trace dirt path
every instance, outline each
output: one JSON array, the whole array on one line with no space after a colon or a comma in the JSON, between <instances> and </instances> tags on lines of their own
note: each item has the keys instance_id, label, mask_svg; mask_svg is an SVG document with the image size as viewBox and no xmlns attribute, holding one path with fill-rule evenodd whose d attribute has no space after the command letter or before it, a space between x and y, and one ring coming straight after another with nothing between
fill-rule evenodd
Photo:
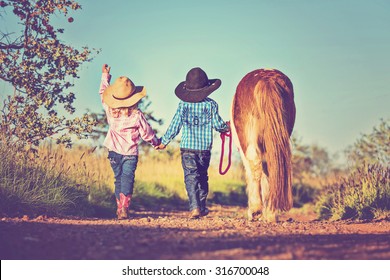
<instances>
[{"instance_id":1,"label":"dirt path","mask_svg":"<svg viewBox=\"0 0 390 280\"><path fill-rule=\"evenodd\" d=\"M390 259L390 220L380 220L368 223L348 222L325 222L315 221L313 216L291 213L282 217L280 222L272 225L261 222L248 222L243 218L245 208L213 206L210 215L199 220L188 220L185 212L138 212L133 214L131 220L125 221L102 219L65 219L40 217L33 219L25 218L2 218L0 222L0 259L199 259Z\"/></svg>"}]
</instances>

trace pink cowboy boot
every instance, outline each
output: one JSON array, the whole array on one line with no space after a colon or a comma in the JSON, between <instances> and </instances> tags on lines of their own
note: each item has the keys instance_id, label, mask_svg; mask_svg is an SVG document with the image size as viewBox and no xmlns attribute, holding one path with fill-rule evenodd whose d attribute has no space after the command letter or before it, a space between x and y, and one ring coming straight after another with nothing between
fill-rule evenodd
<instances>
[{"instance_id":1,"label":"pink cowboy boot","mask_svg":"<svg viewBox=\"0 0 390 280\"><path fill-rule=\"evenodd\" d=\"M131 201L131 197L133 196L129 195L126 196L122 193L120 193L120 206L119 210L118 219L127 219L128 217L128 212Z\"/></svg>"},{"instance_id":2,"label":"pink cowboy boot","mask_svg":"<svg viewBox=\"0 0 390 280\"><path fill-rule=\"evenodd\" d=\"M119 219L121 208L121 203L119 199L116 199L117 207L116 213L118 218Z\"/></svg>"}]
</instances>

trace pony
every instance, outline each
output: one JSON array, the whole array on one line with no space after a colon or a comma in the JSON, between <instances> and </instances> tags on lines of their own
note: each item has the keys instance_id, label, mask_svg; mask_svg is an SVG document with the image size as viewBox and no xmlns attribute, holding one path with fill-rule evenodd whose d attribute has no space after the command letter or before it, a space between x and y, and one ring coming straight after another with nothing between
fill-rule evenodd
<instances>
[{"instance_id":1,"label":"pony","mask_svg":"<svg viewBox=\"0 0 390 280\"><path fill-rule=\"evenodd\" d=\"M279 70L273 69L257 69L244 76L238 85L231 105L231 128L233 140L238 148L245 169L248 200L248 219L253 220L258 214L262 220L269 222L277 222L280 211L287 211L291 209L293 203L292 194L292 178L290 137L294 126L296 110L295 108L293 86L289 78Z\"/></svg>"}]
</instances>

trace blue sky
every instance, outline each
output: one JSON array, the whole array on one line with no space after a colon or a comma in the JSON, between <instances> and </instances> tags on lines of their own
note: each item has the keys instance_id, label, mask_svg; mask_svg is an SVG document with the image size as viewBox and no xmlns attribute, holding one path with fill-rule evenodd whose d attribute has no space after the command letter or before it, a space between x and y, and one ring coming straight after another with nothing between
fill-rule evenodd
<instances>
[{"instance_id":1,"label":"blue sky","mask_svg":"<svg viewBox=\"0 0 390 280\"><path fill-rule=\"evenodd\" d=\"M276 68L288 75L294 86L297 115L294 131L307 144L315 143L327 148L332 153L345 149L364 133L369 133L381 118L390 119L390 1L382 0L295 1L281 0L234 1L230 0L166 1L122 1L80 0L83 9L72 14L75 20L71 25L59 16L59 25L65 28L64 40L74 45L99 48L103 51L91 62L83 65L75 87L77 112L83 113L87 108L93 111L101 111L101 105L97 94L102 64L107 63L112 66L111 71L114 79L121 75L129 76L135 83L146 87L156 115L166 120L160 131L165 130L175 112L178 100L174 94L175 86L185 79L186 73L193 67L199 66L205 70L210 78L221 78L222 86L210 96L218 102L221 116L228 120L231 101L238 83L246 73L259 68Z\"/></svg>"}]
</instances>

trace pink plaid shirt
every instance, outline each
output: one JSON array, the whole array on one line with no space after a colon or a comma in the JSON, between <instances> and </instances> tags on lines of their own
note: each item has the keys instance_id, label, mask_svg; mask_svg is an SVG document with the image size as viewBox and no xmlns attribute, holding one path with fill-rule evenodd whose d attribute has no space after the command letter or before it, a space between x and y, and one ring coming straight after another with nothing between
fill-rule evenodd
<instances>
[{"instance_id":1,"label":"pink plaid shirt","mask_svg":"<svg viewBox=\"0 0 390 280\"><path fill-rule=\"evenodd\" d=\"M159 142L153 130L142 112L136 109L132 112L130 116L121 116L117 118L111 116L109 108L102 100L103 107L106 113L109 129L103 145L111 151L113 151L122 155L138 155L138 145L140 138L154 146ZM111 77L111 75L107 73L103 73L102 75L99 93L102 99L102 94L109 85Z\"/></svg>"}]
</instances>

